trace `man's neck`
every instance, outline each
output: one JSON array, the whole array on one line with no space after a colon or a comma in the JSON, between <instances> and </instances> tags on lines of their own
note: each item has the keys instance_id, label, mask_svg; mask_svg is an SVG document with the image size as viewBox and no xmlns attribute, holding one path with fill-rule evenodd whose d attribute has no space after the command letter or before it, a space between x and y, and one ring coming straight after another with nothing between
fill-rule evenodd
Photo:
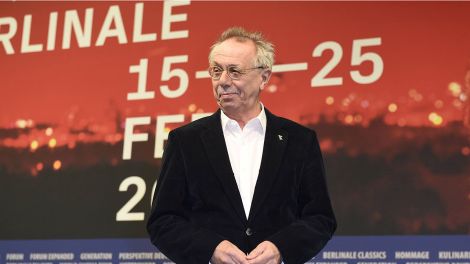
<instances>
[{"instance_id":1,"label":"man's neck","mask_svg":"<svg viewBox=\"0 0 470 264\"><path fill-rule=\"evenodd\" d=\"M235 120L239 125L242 130L246 124L247 123L252 119L259 115L262 109L261 103L257 101L257 106L253 108L253 109L249 111L237 112L232 113L228 111L224 111L224 114L231 119Z\"/></svg>"}]
</instances>

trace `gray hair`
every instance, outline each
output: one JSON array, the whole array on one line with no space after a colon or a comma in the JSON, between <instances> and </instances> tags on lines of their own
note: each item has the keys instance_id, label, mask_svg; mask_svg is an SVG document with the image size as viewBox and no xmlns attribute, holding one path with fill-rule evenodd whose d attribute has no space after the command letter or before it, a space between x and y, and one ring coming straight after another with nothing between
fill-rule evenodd
<instances>
[{"instance_id":1,"label":"gray hair","mask_svg":"<svg viewBox=\"0 0 470 264\"><path fill-rule=\"evenodd\" d=\"M256 67L261 66L271 70L274 63L274 45L265 39L261 32L250 32L241 27L231 27L223 32L220 36L218 40L211 46L209 56L209 63L213 63L212 54L215 47L216 47L226 40L233 38L240 42L244 42L250 40L255 44L256 48L256 58L255 65Z\"/></svg>"}]
</instances>

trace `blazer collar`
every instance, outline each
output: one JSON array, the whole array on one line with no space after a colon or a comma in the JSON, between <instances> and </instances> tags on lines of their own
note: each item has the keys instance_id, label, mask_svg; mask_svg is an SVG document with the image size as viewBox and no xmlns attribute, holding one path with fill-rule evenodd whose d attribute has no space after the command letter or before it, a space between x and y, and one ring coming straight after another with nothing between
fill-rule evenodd
<instances>
[{"instance_id":1,"label":"blazer collar","mask_svg":"<svg viewBox=\"0 0 470 264\"><path fill-rule=\"evenodd\" d=\"M248 221L254 217L266 198L276 178L288 140L288 134L281 126L279 117L275 116L265 107L267 122L265 138L263 150L263 154L258 177L250 210ZM247 219L244 212L243 205L236 181L231 167L227 149L223 134L220 113L220 109L209 117L206 129L202 131L201 138L206 152L212 166L236 212L245 224Z\"/></svg>"},{"instance_id":2,"label":"blazer collar","mask_svg":"<svg viewBox=\"0 0 470 264\"><path fill-rule=\"evenodd\" d=\"M220 109L212 115L208 117L208 122L205 130L202 131L201 138L208 158L212 167L220 181L226 194L243 224L246 220L242 201L230 162L227 149L224 138L222 129L220 113Z\"/></svg>"},{"instance_id":3,"label":"blazer collar","mask_svg":"<svg viewBox=\"0 0 470 264\"><path fill-rule=\"evenodd\" d=\"M278 171L282 162L282 160L288 141L288 135L287 131L283 130L281 125L280 118L274 115L267 109L266 110L267 124L262 158L258 177L250 210L250 214L248 220L249 221L254 218L268 195L271 188L278 176Z\"/></svg>"}]
</instances>

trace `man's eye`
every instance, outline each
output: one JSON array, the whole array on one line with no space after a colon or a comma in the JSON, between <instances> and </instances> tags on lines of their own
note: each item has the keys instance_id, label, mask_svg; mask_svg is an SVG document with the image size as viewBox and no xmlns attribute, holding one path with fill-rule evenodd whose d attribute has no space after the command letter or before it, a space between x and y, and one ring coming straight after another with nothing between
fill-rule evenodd
<instances>
[{"instance_id":1,"label":"man's eye","mask_svg":"<svg viewBox=\"0 0 470 264\"><path fill-rule=\"evenodd\" d=\"M234 74L241 74L241 70L237 68L230 68L229 71Z\"/></svg>"},{"instance_id":2,"label":"man's eye","mask_svg":"<svg viewBox=\"0 0 470 264\"><path fill-rule=\"evenodd\" d=\"M221 68L216 68L216 67L211 70L215 73L219 73L223 71Z\"/></svg>"}]
</instances>

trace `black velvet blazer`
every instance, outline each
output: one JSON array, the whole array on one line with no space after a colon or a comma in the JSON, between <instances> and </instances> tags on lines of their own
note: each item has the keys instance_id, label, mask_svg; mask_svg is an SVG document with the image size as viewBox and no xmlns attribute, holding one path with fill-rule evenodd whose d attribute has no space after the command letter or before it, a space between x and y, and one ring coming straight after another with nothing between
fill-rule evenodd
<instances>
[{"instance_id":1,"label":"black velvet blazer","mask_svg":"<svg viewBox=\"0 0 470 264\"><path fill-rule=\"evenodd\" d=\"M170 132L162 163L162 168L156 188L152 210L147 225L152 243L165 255L178 264L196 263L205 264L209 262L215 248L222 240L228 240L247 253L254 249L260 242L268 240L274 243L280 250L284 264L305 263L317 254L326 244L336 230L336 223L327 189L322 156L315 133L311 130L289 120L275 116L266 109L267 125L262 159L249 216L245 216L242 202L230 163L222 129L219 109L215 114L198 120Z\"/></svg>"}]
</instances>

